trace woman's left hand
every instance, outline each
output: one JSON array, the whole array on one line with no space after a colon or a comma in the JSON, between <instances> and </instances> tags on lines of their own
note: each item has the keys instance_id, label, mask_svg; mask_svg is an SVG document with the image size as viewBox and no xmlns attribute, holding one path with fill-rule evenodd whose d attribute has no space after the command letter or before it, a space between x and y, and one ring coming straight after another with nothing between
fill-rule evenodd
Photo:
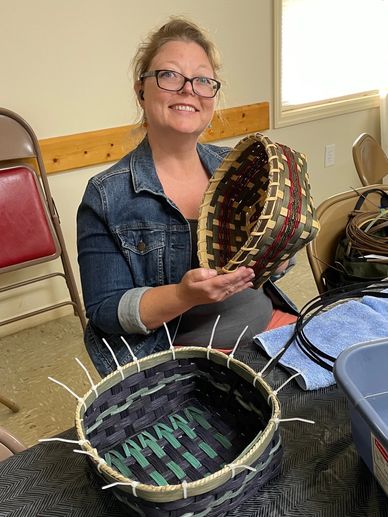
<instances>
[{"instance_id":1,"label":"woman's left hand","mask_svg":"<svg viewBox=\"0 0 388 517\"><path fill-rule=\"evenodd\" d=\"M213 303L225 300L232 295L242 291L253 286L254 271L251 268L241 267L235 271L225 274L217 274L216 270L199 268L188 271L177 286L177 295L184 303L189 300L193 306L203 304Z\"/></svg>"}]
</instances>

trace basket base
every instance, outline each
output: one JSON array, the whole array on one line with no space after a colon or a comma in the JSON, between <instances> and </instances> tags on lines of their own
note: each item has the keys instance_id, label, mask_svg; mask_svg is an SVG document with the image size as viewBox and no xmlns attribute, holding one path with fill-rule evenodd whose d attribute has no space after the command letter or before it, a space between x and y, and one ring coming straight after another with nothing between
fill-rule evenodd
<instances>
[{"instance_id":1,"label":"basket base","mask_svg":"<svg viewBox=\"0 0 388 517\"><path fill-rule=\"evenodd\" d=\"M261 487L280 474L282 456L283 452L280 435L276 433L272 441L264 452L255 466L258 472L242 471L223 485L205 494L176 501L164 503L155 503L139 499L131 494L117 488L112 489L115 496L131 515L138 517L225 517L259 491Z\"/></svg>"},{"instance_id":2,"label":"basket base","mask_svg":"<svg viewBox=\"0 0 388 517\"><path fill-rule=\"evenodd\" d=\"M187 483L197 481L221 469L235 459L255 437L251 427L245 424L235 415L224 411L221 418L215 407L195 398L186 399L184 408L160 419L155 423L143 428L137 435L130 437L122 444L118 444L104 455L105 461L124 476L145 484L159 486L180 484L184 479ZM139 453L144 458L143 463L139 461Z\"/></svg>"}]
</instances>

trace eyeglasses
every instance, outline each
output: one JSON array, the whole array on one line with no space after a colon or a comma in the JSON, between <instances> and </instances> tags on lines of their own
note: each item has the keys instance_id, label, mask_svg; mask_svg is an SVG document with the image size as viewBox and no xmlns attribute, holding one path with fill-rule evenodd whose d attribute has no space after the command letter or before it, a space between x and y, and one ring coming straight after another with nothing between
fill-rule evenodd
<instances>
[{"instance_id":1,"label":"eyeglasses","mask_svg":"<svg viewBox=\"0 0 388 517\"><path fill-rule=\"evenodd\" d=\"M155 70L146 72L140 76L140 80L149 77L155 77L158 87L164 90L177 92L183 89L187 81L190 82L192 86L193 92L199 96L206 98L214 98L221 86L221 83L217 80L212 78L201 76L190 78L186 77L180 73L172 70Z\"/></svg>"}]
</instances>

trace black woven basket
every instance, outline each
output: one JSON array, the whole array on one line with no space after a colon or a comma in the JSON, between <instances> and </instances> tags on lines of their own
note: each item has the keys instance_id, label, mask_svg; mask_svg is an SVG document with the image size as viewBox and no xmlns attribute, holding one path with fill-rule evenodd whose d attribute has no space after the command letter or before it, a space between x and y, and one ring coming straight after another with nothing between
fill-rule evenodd
<instances>
[{"instance_id":1,"label":"black woven basket","mask_svg":"<svg viewBox=\"0 0 388 517\"><path fill-rule=\"evenodd\" d=\"M250 266L255 272L254 287L258 288L275 272L281 263L287 260L314 238L319 228L311 195L307 167L306 156L284 145L272 142L267 136L257 133L242 139L224 160L211 179L200 208L198 223L198 257L201 266L214 269L221 273L232 272L240 266Z\"/></svg>"},{"instance_id":2,"label":"black woven basket","mask_svg":"<svg viewBox=\"0 0 388 517\"><path fill-rule=\"evenodd\" d=\"M76 413L76 427L81 446L89 455L95 469L111 487L116 497L130 509L130 514L149 517L202 516L222 516L239 505L279 472L282 452L278 423L280 416L279 401L270 386L248 366L220 352L197 347L184 347L152 355L127 365L106 377L79 402Z\"/></svg>"}]
</instances>

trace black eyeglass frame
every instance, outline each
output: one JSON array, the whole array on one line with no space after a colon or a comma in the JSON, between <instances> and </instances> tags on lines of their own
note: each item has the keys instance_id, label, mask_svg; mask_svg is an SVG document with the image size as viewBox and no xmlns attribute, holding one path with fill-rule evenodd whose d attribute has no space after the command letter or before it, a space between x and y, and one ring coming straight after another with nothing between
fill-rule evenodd
<instances>
[{"instance_id":1,"label":"black eyeglass frame","mask_svg":"<svg viewBox=\"0 0 388 517\"><path fill-rule=\"evenodd\" d=\"M214 98L217 94L221 87L221 82L213 78L208 77L204 76L198 76L191 78L189 78L178 72L174 70L165 69L155 70L146 72L140 75L140 80L149 77L156 77L157 86L161 89L167 91L171 91L178 92L182 90L187 82L190 82L194 93L199 96L205 98ZM159 81L159 72L171 72L180 76L184 79L184 83L180 88L176 89L168 89L160 86ZM193 81L201 78L205 78L212 81L216 84L216 88L214 94L210 96L206 96L201 94L196 91Z\"/></svg>"}]
</instances>

